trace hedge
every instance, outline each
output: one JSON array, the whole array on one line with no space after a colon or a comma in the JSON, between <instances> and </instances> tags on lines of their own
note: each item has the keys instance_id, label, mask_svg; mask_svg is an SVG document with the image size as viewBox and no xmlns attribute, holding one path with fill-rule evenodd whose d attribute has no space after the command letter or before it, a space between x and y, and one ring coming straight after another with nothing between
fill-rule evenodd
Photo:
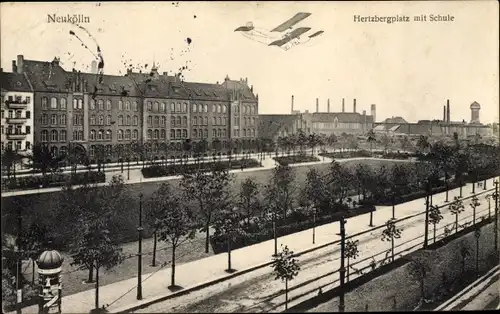
<instances>
[{"instance_id":1,"label":"hedge","mask_svg":"<svg viewBox=\"0 0 500 314\"><path fill-rule=\"evenodd\" d=\"M101 183L106 181L104 172L91 171L89 172L82 172L74 174L66 173L51 173L44 176L42 175L37 175L13 178L2 178L2 191L35 189L42 188L64 186L68 181L73 185L77 185L87 183Z\"/></svg>"},{"instance_id":2,"label":"hedge","mask_svg":"<svg viewBox=\"0 0 500 314\"><path fill-rule=\"evenodd\" d=\"M347 218L367 213L376 210L375 206L371 205L365 205L354 209L349 209L343 212L337 212L333 214L327 214L316 217L315 223L311 216L306 216L303 214L304 219L294 219L299 222L277 224L277 235L280 237L295 233L312 228L337 221L343 216ZM272 224L269 224L264 227L260 227L260 231L256 232L248 232L235 238L231 243L231 249L233 250L273 239L274 235ZM223 235L219 236L212 235L210 240L214 253L217 254L227 252L227 237Z\"/></svg>"},{"instance_id":3,"label":"hedge","mask_svg":"<svg viewBox=\"0 0 500 314\"><path fill-rule=\"evenodd\" d=\"M292 164L310 162L315 162L320 161L317 157L308 155L293 155L291 156L273 157L273 159L281 165L285 165Z\"/></svg>"},{"instance_id":4,"label":"hedge","mask_svg":"<svg viewBox=\"0 0 500 314\"><path fill-rule=\"evenodd\" d=\"M213 166L214 162L202 162L198 163L193 163L182 165L174 165L162 166L156 165L148 167L142 169L142 173L145 178L160 177L166 176L179 175L183 173L200 169L202 171L210 171L211 167ZM261 163L254 159L235 159L230 162L228 161L216 161L215 163L222 165L226 169L240 169L243 165L243 168L250 168L261 167Z\"/></svg>"},{"instance_id":5,"label":"hedge","mask_svg":"<svg viewBox=\"0 0 500 314\"><path fill-rule=\"evenodd\" d=\"M318 155L323 156L328 158L339 159L345 158L362 157L372 157L373 153L369 151L365 150L361 150L357 151L338 152L328 153L321 153Z\"/></svg>"}]
</instances>

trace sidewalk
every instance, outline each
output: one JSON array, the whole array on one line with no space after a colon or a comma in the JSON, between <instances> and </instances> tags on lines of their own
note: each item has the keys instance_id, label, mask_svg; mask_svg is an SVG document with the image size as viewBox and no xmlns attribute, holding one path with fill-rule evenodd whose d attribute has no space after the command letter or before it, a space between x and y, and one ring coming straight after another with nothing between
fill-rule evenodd
<instances>
[{"instance_id":1,"label":"sidewalk","mask_svg":"<svg viewBox=\"0 0 500 314\"><path fill-rule=\"evenodd\" d=\"M176 283L182 287L187 288L212 280L229 276L224 270L227 266L227 254L224 253L176 266ZM288 245L292 251L298 252L324 244L338 239L338 223L324 225L316 228L316 244L312 245L312 229L278 238L278 246L282 243ZM137 282L137 277L100 287L100 305L111 304L107 310L111 312L124 307L137 303L135 289ZM241 271L253 266L269 262L274 251L274 240L264 242L236 250L232 252L232 260L233 268ZM170 282L170 268L165 268L153 273L143 275L143 302L158 296L172 294L167 288ZM94 306L95 291L94 289L63 297L62 306L64 313L88 313ZM401 218L421 211L424 207L424 198L413 201L396 206L396 217ZM368 229L369 213L349 219L346 225L347 233L352 234L363 231ZM373 216L375 225L383 224L390 218L391 206L380 206ZM445 199L445 192L433 196L433 204L443 204ZM472 184L467 184L463 189L463 197L471 194ZM37 306L23 308L23 313L37 313ZM449 191L449 200L459 194L459 188ZM488 179L488 188L493 188L493 179ZM482 188L476 188L476 193L483 192ZM205 289L217 289L216 285Z\"/></svg>"}]
</instances>

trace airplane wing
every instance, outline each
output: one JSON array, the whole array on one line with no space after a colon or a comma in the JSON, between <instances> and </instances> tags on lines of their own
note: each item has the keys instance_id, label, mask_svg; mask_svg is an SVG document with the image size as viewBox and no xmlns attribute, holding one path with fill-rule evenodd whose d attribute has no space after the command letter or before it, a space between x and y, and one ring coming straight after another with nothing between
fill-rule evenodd
<instances>
[{"instance_id":1,"label":"airplane wing","mask_svg":"<svg viewBox=\"0 0 500 314\"><path fill-rule=\"evenodd\" d=\"M275 41L270 44L269 45L269 46L274 45L281 47L283 45L296 38L310 30L310 28L308 27L300 27L302 28L298 28L287 34L281 39Z\"/></svg>"},{"instance_id":2,"label":"airplane wing","mask_svg":"<svg viewBox=\"0 0 500 314\"><path fill-rule=\"evenodd\" d=\"M323 31L318 31L313 34L308 37L311 38L312 38L317 36L325 32Z\"/></svg>"},{"instance_id":3,"label":"airplane wing","mask_svg":"<svg viewBox=\"0 0 500 314\"><path fill-rule=\"evenodd\" d=\"M311 15L311 13L307 13L301 12L302 13L298 13L293 17L280 25L272 30L270 31L273 32L282 32L292 27L293 26L306 18Z\"/></svg>"}]
</instances>

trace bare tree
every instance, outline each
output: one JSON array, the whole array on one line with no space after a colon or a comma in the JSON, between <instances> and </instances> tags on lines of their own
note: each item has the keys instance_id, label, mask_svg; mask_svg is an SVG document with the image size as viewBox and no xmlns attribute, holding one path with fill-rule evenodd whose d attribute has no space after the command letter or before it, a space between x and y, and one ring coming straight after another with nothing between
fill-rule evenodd
<instances>
[{"instance_id":1,"label":"bare tree","mask_svg":"<svg viewBox=\"0 0 500 314\"><path fill-rule=\"evenodd\" d=\"M289 309L288 308L288 281L293 280L297 276L300 269L298 262L293 256L294 252L289 250L287 246L281 245L281 249L277 256L273 257L273 263L272 265L273 269L273 273L276 277L275 276L275 280L279 279L285 282L285 310Z\"/></svg>"}]
</instances>

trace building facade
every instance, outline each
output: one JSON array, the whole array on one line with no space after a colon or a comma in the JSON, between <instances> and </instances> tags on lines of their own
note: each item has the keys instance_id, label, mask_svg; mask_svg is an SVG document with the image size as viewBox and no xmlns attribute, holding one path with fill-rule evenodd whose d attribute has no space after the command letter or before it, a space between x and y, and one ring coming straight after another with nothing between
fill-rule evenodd
<instances>
[{"instance_id":1,"label":"building facade","mask_svg":"<svg viewBox=\"0 0 500 314\"><path fill-rule=\"evenodd\" d=\"M156 158L166 157L167 152L182 151L186 141L196 144L203 140L207 142L209 147L220 142L220 148L229 148L229 141L253 143L257 136L258 98L244 80L232 81L227 77L223 84L215 84L184 82L177 76L169 76L165 73L160 74L154 64L150 73L136 73L129 70L125 76L99 75L93 65L93 73L83 73L75 70L67 71L61 67L57 58L50 62L27 60L20 54L13 64L13 74L6 80L16 82L14 76L25 77L26 83L31 89L27 91L31 96L29 111L32 116L31 132L33 136L33 140L25 139L30 143L45 143L55 155L66 154L74 149L89 155L91 159L112 160L123 157L127 144L148 144ZM10 91L6 89L5 94L8 100Z\"/></svg>"},{"instance_id":2,"label":"building facade","mask_svg":"<svg viewBox=\"0 0 500 314\"><path fill-rule=\"evenodd\" d=\"M0 74L0 79L2 88L1 93L1 150L9 149L16 151L21 155L27 156L32 152L32 148L34 141L34 116L33 103L34 99L32 89L27 79L23 74L15 73L6 73L2 71Z\"/></svg>"}]
</instances>

